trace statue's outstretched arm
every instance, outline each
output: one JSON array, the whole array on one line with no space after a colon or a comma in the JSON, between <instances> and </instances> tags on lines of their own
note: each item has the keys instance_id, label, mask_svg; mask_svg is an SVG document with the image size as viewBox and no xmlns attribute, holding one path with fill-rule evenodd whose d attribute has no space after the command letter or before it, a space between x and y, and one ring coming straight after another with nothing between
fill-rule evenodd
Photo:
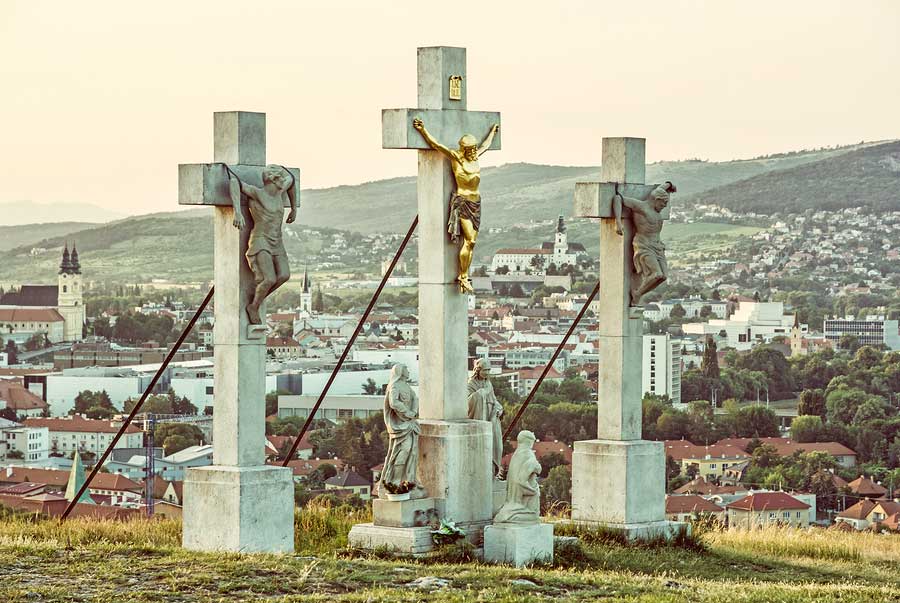
<instances>
[{"instance_id":1,"label":"statue's outstretched arm","mask_svg":"<svg viewBox=\"0 0 900 603\"><path fill-rule=\"evenodd\" d=\"M494 124L485 138L478 150L478 155L480 156L488 150L489 150L496 132L499 131L499 124Z\"/></svg>"},{"instance_id":2,"label":"statue's outstretched arm","mask_svg":"<svg viewBox=\"0 0 900 603\"><path fill-rule=\"evenodd\" d=\"M456 158L451 150L440 143L429 133L421 119L415 118L413 121L413 126L422 136L427 143L435 150L440 152L452 160Z\"/></svg>"}]
</instances>

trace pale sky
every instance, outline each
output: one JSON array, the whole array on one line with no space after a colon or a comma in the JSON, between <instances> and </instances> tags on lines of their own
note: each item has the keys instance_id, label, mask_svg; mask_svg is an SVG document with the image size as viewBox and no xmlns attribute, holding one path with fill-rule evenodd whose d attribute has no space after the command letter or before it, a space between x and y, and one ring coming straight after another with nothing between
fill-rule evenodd
<instances>
[{"instance_id":1,"label":"pale sky","mask_svg":"<svg viewBox=\"0 0 900 603\"><path fill-rule=\"evenodd\" d=\"M381 150L380 109L416 106L416 46L446 45L468 47L468 109L502 111L503 150L485 155L483 165L522 162L579 165L598 164L602 136L646 136L648 161L694 158L725 160L796 149L900 137L900 0L656 1L496 1L441 2L301 0L277 2L158 0L152 2L0 0L0 202L91 203L129 214L177 209L177 164L212 161L212 112L223 110L264 111L268 120L268 161L301 168L303 187L334 186L416 173L415 151Z\"/></svg>"}]
</instances>

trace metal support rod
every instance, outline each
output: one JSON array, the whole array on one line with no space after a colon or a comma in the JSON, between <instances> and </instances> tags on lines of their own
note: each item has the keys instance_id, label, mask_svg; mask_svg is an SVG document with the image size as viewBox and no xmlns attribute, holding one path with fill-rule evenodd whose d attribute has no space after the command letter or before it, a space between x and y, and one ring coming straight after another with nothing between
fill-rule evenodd
<instances>
[{"instance_id":1,"label":"metal support rod","mask_svg":"<svg viewBox=\"0 0 900 603\"><path fill-rule=\"evenodd\" d=\"M214 287L211 287L205 298L169 352L158 370L138 401L101 457L98 459L84 483L67 506L61 517L63 521L68 517L77 502L88 488L91 482L113 450L124 433L130 425L155 386L177 352L212 299L214 294Z\"/></svg>"},{"instance_id":2,"label":"metal support rod","mask_svg":"<svg viewBox=\"0 0 900 603\"><path fill-rule=\"evenodd\" d=\"M293 443L290 450L283 462L282 466L286 467L293 458L302 439L310 427L316 413L320 407L342 366L349 352L367 320L384 287L416 229L418 222L418 214L410 226L406 235L394 256L388 269L383 276L381 281L343 351L326 384L309 414L302 428Z\"/></svg>"},{"instance_id":3,"label":"metal support rod","mask_svg":"<svg viewBox=\"0 0 900 603\"><path fill-rule=\"evenodd\" d=\"M598 282L584 305L569 328L563 339L557 347L548 363L544 368L541 374L529 393L526 399L503 434L504 441L508 439L513 429L532 400L548 373L576 327L583 317L590 305L599 293L600 284Z\"/></svg>"}]
</instances>

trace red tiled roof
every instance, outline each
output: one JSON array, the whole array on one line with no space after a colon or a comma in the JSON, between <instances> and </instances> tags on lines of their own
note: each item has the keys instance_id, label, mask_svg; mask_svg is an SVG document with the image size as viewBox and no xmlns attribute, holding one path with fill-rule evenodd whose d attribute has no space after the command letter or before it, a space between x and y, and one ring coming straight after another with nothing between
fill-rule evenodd
<instances>
[{"instance_id":1,"label":"red tiled roof","mask_svg":"<svg viewBox=\"0 0 900 603\"><path fill-rule=\"evenodd\" d=\"M24 482L1 487L0 488L0 494L23 496L30 496L35 495L42 491L46 488L46 484L31 482Z\"/></svg>"},{"instance_id":2,"label":"red tiled roof","mask_svg":"<svg viewBox=\"0 0 900 603\"><path fill-rule=\"evenodd\" d=\"M542 367L530 368L523 368L518 371L520 379L538 379L544 368L543 365ZM563 377L562 373L561 373L551 366L545 378L546 379L559 379Z\"/></svg>"},{"instance_id":3,"label":"red tiled roof","mask_svg":"<svg viewBox=\"0 0 900 603\"><path fill-rule=\"evenodd\" d=\"M704 459L708 456L712 459L745 459L751 456L742 449L733 445L720 442L709 446L698 446L687 440L667 440L664 442L666 454L676 460L680 461L686 459Z\"/></svg>"},{"instance_id":4,"label":"red tiled roof","mask_svg":"<svg viewBox=\"0 0 900 603\"><path fill-rule=\"evenodd\" d=\"M59 322L64 322L64 319L57 310L50 308L0 308L0 322L40 322L44 323Z\"/></svg>"},{"instance_id":5,"label":"red tiled roof","mask_svg":"<svg viewBox=\"0 0 900 603\"><path fill-rule=\"evenodd\" d=\"M856 456L856 452L849 448L837 442L814 442L802 443L793 441L788 438L765 437L767 438L759 438L760 443L772 445L781 456L788 456L799 450L807 452L822 451L830 454L834 456ZM716 443L733 445L745 450L747 446L752 440L751 438L726 438Z\"/></svg>"},{"instance_id":6,"label":"red tiled roof","mask_svg":"<svg viewBox=\"0 0 900 603\"><path fill-rule=\"evenodd\" d=\"M784 492L756 492L728 505L727 508L749 511L762 511L792 509L808 509L809 505Z\"/></svg>"},{"instance_id":7,"label":"red tiled roof","mask_svg":"<svg viewBox=\"0 0 900 603\"><path fill-rule=\"evenodd\" d=\"M371 486L370 482L352 470L346 470L324 481L329 485L341 487L350 487Z\"/></svg>"},{"instance_id":8,"label":"red tiled roof","mask_svg":"<svg viewBox=\"0 0 900 603\"><path fill-rule=\"evenodd\" d=\"M705 499L698 495L686 494L688 495L666 496L665 509L666 514L687 513L722 513L724 509L712 502Z\"/></svg>"},{"instance_id":9,"label":"red tiled roof","mask_svg":"<svg viewBox=\"0 0 900 603\"><path fill-rule=\"evenodd\" d=\"M120 425L109 421L87 419L80 416L76 415L71 417L61 418L28 418L24 421L26 426L35 427L48 427L51 432L107 433L114 434L118 432ZM140 429L132 424L125 431L126 434L132 434L141 433Z\"/></svg>"},{"instance_id":10,"label":"red tiled roof","mask_svg":"<svg viewBox=\"0 0 900 603\"><path fill-rule=\"evenodd\" d=\"M268 337L266 341L266 346L270 348L279 347L300 347L300 345L297 341L292 338L286 337Z\"/></svg>"},{"instance_id":11,"label":"red tiled roof","mask_svg":"<svg viewBox=\"0 0 900 603\"><path fill-rule=\"evenodd\" d=\"M717 486L716 484L707 482L704 477L699 476L674 491L677 494L701 494L705 495L718 494L733 494L739 491L746 490L746 488L735 486Z\"/></svg>"},{"instance_id":12,"label":"red tiled roof","mask_svg":"<svg viewBox=\"0 0 900 603\"><path fill-rule=\"evenodd\" d=\"M13 484L18 484L26 482L42 483L51 486L63 488L67 485L70 473L69 471L26 467L10 467L0 471L0 483ZM90 490L114 490L140 492L144 486L120 474L98 472L90 485Z\"/></svg>"},{"instance_id":13,"label":"red tiled roof","mask_svg":"<svg viewBox=\"0 0 900 603\"><path fill-rule=\"evenodd\" d=\"M847 484L847 486L852 492L858 495L873 498L884 496L887 494L888 490L882 486L876 483L872 480L864 476L861 476Z\"/></svg>"},{"instance_id":14,"label":"red tiled roof","mask_svg":"<svg viewBox=\"0 0 900 603\"><path fill-rule=\"evenodd\" d=\"M38 396L34 394L19 383L5 380L0 380L0 400L6 401L6 406L14 411L22 412L37 409L44 410L49 409L49 404L45 402Z\"/></svg>"},{"instance_id":15,"label":"red tiled roof","mask_svg":"<svg viewBox=\"0 0 900 603\"><path fill-rule=\"evenodd\" d=\"M861 520L867 517L875 506L875 503L867 499L863 499L837 515L837 517L844 518Z\"/></svg>"}]
</instances>

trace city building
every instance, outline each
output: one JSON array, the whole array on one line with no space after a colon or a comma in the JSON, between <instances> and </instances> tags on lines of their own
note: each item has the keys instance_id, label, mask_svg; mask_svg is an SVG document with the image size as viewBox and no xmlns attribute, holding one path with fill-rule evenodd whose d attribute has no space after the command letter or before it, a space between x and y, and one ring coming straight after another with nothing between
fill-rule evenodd
<instances>
[{"instance_id":1,"label":"city building","mask_svg":"<svg viewBox=\"0 0 900 603\"><path fill-rule=\"evenodd\" d=\"M98 367L116 367L162 363L169 352L168 348L160 347L123 347L103 341L79 343L66 350L54 352L53 357L54 367L58 370L69 368ZM214 353L209 349L187 349L183 348L172 357L172 362L181 362L211 358Z\"/></svg>"},{"instance_id":2,"label":"city building","mask_svg":"<svg viewBox=\"0 0 900 603\"><path fill-rule=\"evenodd\" d=\"M711 517L721 522L725 521L725 509L699 495L693 494L684 494L680 495L666 495L665 510L667 520L679 522L687 522L704 517Z\"/></svg>"},{"instance_id":3,"label":"city building","mask_svg":"<svg viewBox=\"0 0 900 603\"><path fill-rule=\"evenodd\" d=\"M11 453L19 453L12 456L20 456L20 460L27 464L46 460L49 455L49 430L45 427L30 427L0 418L0 459L8 459Z\"/></svg>"},{"instance_id":4,"label":"city building","mask_svg":"<svg viewBox=\"0 0 900 603\"><path fill-rule=\"evenodd\" d=\"M681 381L682 365L681 354L682 342L667 335L643 335L643 344L642 392L662 396L668 396L674 404L681 404Z\"/></svg>"},{"instance_id":5,"label":"city building","mask_svg":"<svg viewBox=\"0 0 900 603\"><path fill-rule=\"evenodd\" d=\"M565 265L576 265L580 256L586 255L586 251L583 245L579 243L569 243L567 237L567 231L564 221L564 217L559 215L553 241L544 242L540 248L531 249L527 248L506 248L500 249L494 254L491 264L491 271L495 273L498 269L505 268L512 272L523 272L528 271L541 274L545 272L552 264L559 268Z\"/></svg>"},{"instance_id":6,"label":"city building","mask_svg":"<svg viewBox=\"0 0 900 603\"><path fill-rule=\"evenodd\" d=\"M4 409L8 409L14 412L17 417L39 417L49 410L49 405L39 396L27 389L17 381L7 380L0 380L0 410Z\"/></svg>"},{"instance_id":7,"label":"city building","mask_svg":"<svg viewBox=\"0 0 900 603\"><path fill-rule=\"evenodd\" d=\"M302 285L300 299L300 306L299 311L307 316L311 315L313 310L312 305L312 301L311 282L308 273L308 269L305 269L302 281Z\"/></svg>"},{"instance_id":8,"label":"city building","mask_svg":"<svg viewBox=\"0 0 900 603\"><path fill-rule=\"evenodd\" d=\"M64 249L58 275L58 285L22 285L18 290L8 292L0 296L0 326L5 332L44 333L52 344L62 341L72 342L82 340L86 318L83 296L83 287L81 267L77 250L74 245L70 255L67 244Z\"/></svg>"},{"instance_id":9,"label":"city building","mask_svg":"<svg viewBox=\"0 0 900 603\"><path fill-rule=\"evenodd\" d=\"M324 399L315 417L337 423L353 417L363 419L383 413L384 395L334 395L330 394ZM303 418L308 417L318 398L318 394L314 395L282 395L278 397L278 418L297 416Z\"/></svg>"},{"instance_id":10,"label":"city building","mask_svg":"<svg viewBox=\"0 0 900 603\"><path fill-rule=\"evenodd\" d=\"M861 345L884 346L893 351L900 351L900 320L886 320L884 316L872 315L863 318L855 318L851 316L840 318L825 318L824 323L824 332L825 338L837 346L842 336L846 335L856 337Z\"/></svg>"},{"instance_id":11,"label":"city building","mask_svg":"<svg viewBox=\"0 0 900 603\"><path fill-rule=\"evenodd\" d=\"M88 452L98 455L102 454L109 445L121 426L119 422L86 419L80 416L74 416L63 418L27 418L24 423L26 427L46 427L49 431L50 449L51 453L61 453L66 456L76 451L82 454ZM143 445L143 432L132 424L126 429L116 448L135 448Z\"/></svg>"},{"instance_id":12,"label":"city building","mask_svg":"<svg viewBox=\"0 0 900 603\"><path fill-rule=\"evenodd\" d=\"M334 490L348 492L358 495L363 500L369 500L371 497L371 483L351 469L345 469L334 476L325 480L324 484L326 490Z\"/></svg>"},{"instance_id":13,"label":"city building","mask_svg":"<svg viewBox=\"0 0 900 603\"><path fill-rule=\"evenodd\" d=\"M212 464L213 455L212 446L200 444L192 446L167 456L153 459L155 474L167 481L183 481L187 468L208 466ZM134 480L140 480L144 478L148 458L144 455L135 455L126 461L107 461L103 467L111 473L122 475Z\"/></svg>"},{"instance_id":14,"label":"city building","mask_svg":"<svg viewBox=\"0 0 900 603\"><path fill-rule=\"evenodd\" d=\"M724 339L724 344L719 347L730 347L740 351L750 350L757 345L771 342L774 338L779 336L789 339L795 320L795 315L784 315L783 302L769 302L741 301L733 315L728 319L712 319L704 323L685 323L682 328L685 333L699 336L713 335ZM805 333L809 330L807 324L800 324L801 333Z\"/></svg>"},{"instance_id":15,"label":"city building","mask_svg":"<svg viewBox=\"0 0 900 603\"><path fill-rule=\"evenodd\" d=\"M707 481L718 481L729 467L751 458L750 454L733 444L719 443L703 446L696 445L686 440L666 440L664 443L666 455L672 457L682 467L682 473L687 473L689 467L695 466L697 476L702 477Z\"/></svg>"},{"instance_id":16,"label":"city building","mask_svg":"<svg viewBox=\"0 0 900 603\"><path fill-rule=\"evenodd\" d=\"M807 527L815 518L815 505L808 504L785 492L754 492L726 506L729 528L749 529L771 525L790 525L794 527Z\"/></svg>"}]
</instances>

